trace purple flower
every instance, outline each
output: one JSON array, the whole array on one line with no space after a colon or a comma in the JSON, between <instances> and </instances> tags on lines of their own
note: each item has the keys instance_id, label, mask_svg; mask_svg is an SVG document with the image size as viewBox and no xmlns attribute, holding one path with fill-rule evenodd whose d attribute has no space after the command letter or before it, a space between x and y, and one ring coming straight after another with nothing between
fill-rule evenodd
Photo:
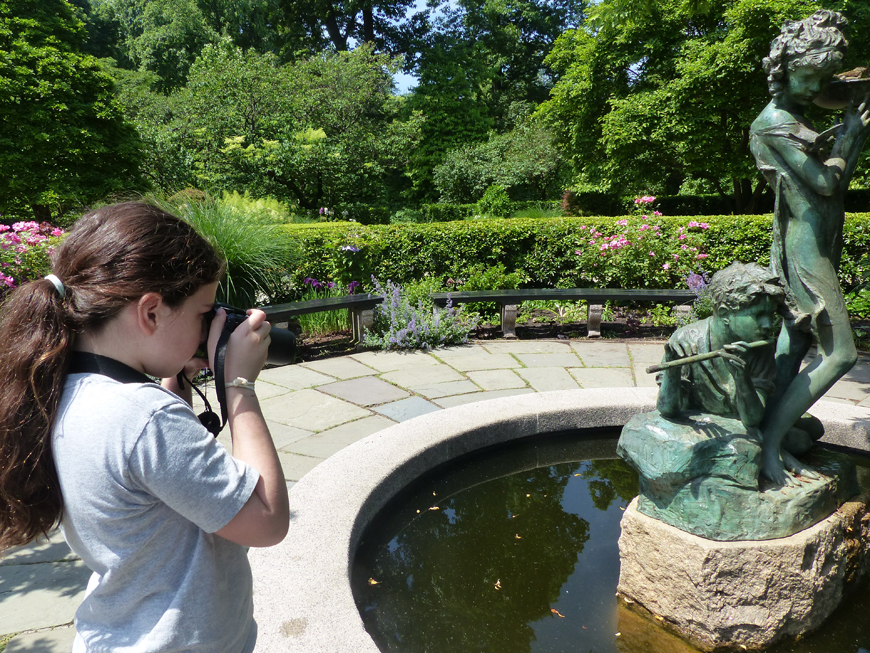
<instances>
[{"instance_id":1,"label":"purple flower","mask_svg":"<svg viewBox=\"0 0 870 653\"><path fill-rule=\"evenodd\" d=\"M340 251L345 251L353 253L359 252L361 250L360 249L354 246L350 245L340 246Z\"/></svg>"}]
</instances>

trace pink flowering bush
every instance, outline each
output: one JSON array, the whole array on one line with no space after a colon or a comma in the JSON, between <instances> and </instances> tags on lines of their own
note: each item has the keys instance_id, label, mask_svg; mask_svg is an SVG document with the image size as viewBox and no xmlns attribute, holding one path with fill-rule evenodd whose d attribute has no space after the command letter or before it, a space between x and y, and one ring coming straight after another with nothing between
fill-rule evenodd
<instances>
[{"instance_id":1,"label":"pink flowering bush","mask_svg":"<svg viewBox=\"0 0 870 653\"><path fill-rule=\"evenodd\" d=\"M596 287L647 288L679 288L688 276L702 268L707 255L702 250L702 233L709 228L709 224L693 221L668 232L657 219L662 214L650 210L616 221L614 232L606 234L593 227L579 227L589 235L579 238L579 246L576 250L578 274L582 284ZM635 199L635 205L647 210L655 199L649 195Z\"/></svg>"},{"instance_id":2,"label":"pink flowering bush","mask_svg":"<svg viewBox=\"0 0 870 653\"><path fill-rule=\"evenodd\" d=\"M12 226L0 224L0 297L12 289L28 281L42 277L50 272L51 266L49 257L55 244L64 233L62 229L57 228L47 223L29 222L16 222Z\"/></svg>"}]
</instances>

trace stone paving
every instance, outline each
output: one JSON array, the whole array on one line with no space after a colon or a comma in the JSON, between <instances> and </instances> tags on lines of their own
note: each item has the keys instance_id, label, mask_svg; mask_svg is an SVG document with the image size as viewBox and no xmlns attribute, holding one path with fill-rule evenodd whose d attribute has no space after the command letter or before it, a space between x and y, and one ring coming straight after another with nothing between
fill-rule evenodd
<instances>
[{"instance_id":1,"label":"stone paving","mask_svg":"<svg viewBox=\"0 0 870 653\"><path fill-rule=\"evenodd\" d=\"M647 375L644 368L661 360L662 343L605 341L594 341L492 341L423 353L361 352L337 358L265 370L257 381L258 395L273 436L289 487L327 457L356 441L392 425L426 413L491 398L554 390L655 385L653 375ZM54 653L69 652L74 634L71 621L82 598L89 572L56 532L51 539L7 552L0 560L0 651L7 640L6 652ZM862 354L856 367L827 393L826 399L870 408L870 355ZM228 432L218 439L229 445Z\"/></svg>"}]
</instances>

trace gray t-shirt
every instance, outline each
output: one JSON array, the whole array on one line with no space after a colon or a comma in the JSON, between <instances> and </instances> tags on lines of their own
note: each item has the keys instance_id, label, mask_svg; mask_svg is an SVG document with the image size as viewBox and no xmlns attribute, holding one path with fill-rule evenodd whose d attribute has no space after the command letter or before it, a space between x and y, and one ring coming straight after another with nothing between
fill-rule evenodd
<instances>
[{"instance_id":1,"label":"gray t-shirt","mask_svg":"<svg viewBox=\"0 0 870 653\"><path fill-rule=\"evenodd\" d=\"M123 384L100 374L72 374L67 377L52 436L52 446L64 501L63 532L69 545L93 572L84 601L76 613L77 636L73 652L83 651L240 653L252 650L256 634L252 613L252 578L245 548L213 534L232 519L250 498L259 477L257 471L234 458L203 428L189 406L172 393L155 384L135 383Z\"/></svg>"}]
</instances>

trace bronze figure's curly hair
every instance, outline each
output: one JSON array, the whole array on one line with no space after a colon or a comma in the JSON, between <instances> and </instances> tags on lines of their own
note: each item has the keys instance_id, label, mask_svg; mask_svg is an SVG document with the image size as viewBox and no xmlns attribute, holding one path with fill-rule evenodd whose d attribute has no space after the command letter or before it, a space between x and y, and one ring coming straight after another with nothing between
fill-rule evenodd
<instances>
[{"instance_id":1,"label":"bronze figure's curly hair","mask_svg":"<svg viewBox=\"0 0 870 653\"><path fill-rule=\"evenodd\" d=\"M779 35L772 42L769 56L763 59L763 67L768 76L768 92L774 97L779 97L784 91L787 71L807 66L835 71L841 65L848 43L842 31L847 23L846 17L836 11L819 10L802 21L786 21Z\"/></svg>"},{"instance_id":2,"label":"bronze figure's curly hair","mask_svg":"<svg viewBox=\"0 0 870 653\"><path fill-rule=\"evenodd\" d=\"M721 310L732 312L740 310L752 304L762 296L768 295L778 302L782 302L784 298L784 290L780 284L779 277L769 269L754 263L745 264L740 262L736 262L713 275L709 288L712 301L716 315Z\"/></svg>"},{"instance_id":3,"label":"bronze figure's curly hair","mask_svg":"<svg viewBox=\"0 0 870 653\"><path fill-rule=\"evenodd\" d=\"M53 274L61 279L65 290L63 298L50 280L32 281L13 291L0 308L0 441L0 551L12 545L26 544L52 528L62 517L63 505L50 445L52 429L64 383L70 351L76 334L98 331L129 304L149 292L159 292L168 305L177 306L204 285L219 280L225 265L212 246L185 222L145 202L130 202L103 207L82 217L53 255Z\"/></svg>"}]
</instances>

